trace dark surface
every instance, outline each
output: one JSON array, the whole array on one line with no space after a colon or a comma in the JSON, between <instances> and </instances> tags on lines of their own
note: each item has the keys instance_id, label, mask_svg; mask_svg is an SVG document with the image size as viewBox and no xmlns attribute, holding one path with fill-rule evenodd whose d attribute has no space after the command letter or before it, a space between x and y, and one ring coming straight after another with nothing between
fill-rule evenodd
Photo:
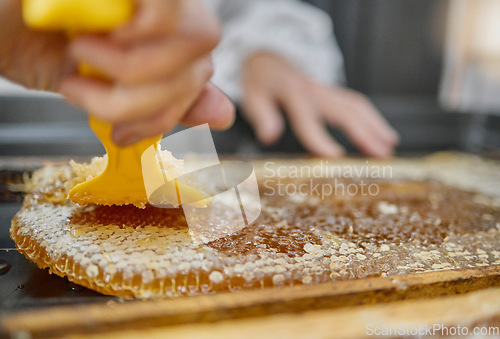
<instances>
[{"instance_id":1,"label":"dark surface","mask_svg":"<svg viewBox=\"0 0 500 339\"><path fill-rule=\"evenodd\" d=\"M54 97L30 97L0 96L0 155L20 155L24 156L37 155L69 155L73 156L80 155L85 156L105 153L104 149L90 128L87 121L87 114L76 108L67 104L61 99Z\"/></svg>"},{"instance_id":2,"label":"dark surface","mask_svg":"<svg viewBox=\"0 0 500 339\"><path fill-rule=\"evenodd\" d=\"M111 300L116 298L107 296L68 282L68 280L49 273L47 269L40 269L16 250L14 243L10 238L9 231L12 219L22 205L20 202L7 202L4 198L3 203L0 199L0 260L8 263L12 267L4 274L0 274L0 313L57 305L73 304ZM0 171L0 176L5 178L4 171ZM0 191L0 196L5 196L5 191ZM19 200L17 194L13 200ZM13 176L11 171L9 177Z\"/></svg>"},{"instance_id":3,"label":"dark surface","mask_svg":"<svg viewBox=\"0 0 500 339\"><path fill-rule=\"evenodd\" d=\"M439 89L445 41L445 32L447 17L448 0L310 0L310 2L322 8L330 14L333 20L337 40L344 56L347 81L349 86L370 95L413 96L431 96L436 98Z\"/></svg>"}]
</instances>

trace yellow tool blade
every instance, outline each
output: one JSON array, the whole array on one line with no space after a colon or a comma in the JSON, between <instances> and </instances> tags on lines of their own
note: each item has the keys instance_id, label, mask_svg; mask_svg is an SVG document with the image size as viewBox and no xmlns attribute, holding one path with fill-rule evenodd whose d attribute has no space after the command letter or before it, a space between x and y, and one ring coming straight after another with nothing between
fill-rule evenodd
<instances>
[{"instance_id":1,"label":"yellow tool blade","mask_svg":"<svg viewBox=\"0 0 500 339\"><path fill-rule=\"evenodd\" d=\"M106 150L108 157L108 162L106 168L99 176L78 185L73 188L70 193L70 199L75 202L81 205L91 204L108 205L121 205L132 204L142 208L148 201L148 197L145 190L142 172L141 157L142 153L152 145L157 143L161 138L161 136L155 138L145 139L134 145L126 147L119 147L114 144L111 138L112 126L90 117L89 122L91 127L103 144ZM147 160L148 166L148 175L154 175L157 180L162 180L163 176L158 164L156 157L153 153ZM179 204L175 195L175 205Z\"/></svg>"}]
</instances>

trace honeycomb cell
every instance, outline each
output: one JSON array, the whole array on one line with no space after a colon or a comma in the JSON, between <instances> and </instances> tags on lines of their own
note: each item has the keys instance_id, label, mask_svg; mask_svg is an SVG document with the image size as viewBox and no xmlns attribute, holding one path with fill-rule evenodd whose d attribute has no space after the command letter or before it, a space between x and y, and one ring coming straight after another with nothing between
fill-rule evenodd
<instances>
[{"instance_id":1,"label":"honeycomb cell","mask_svg":"<svg viewBox=\"0 0 500 339\"><path fill-rule=\"evenodd\" d=\"M277 194L276 187L259 179L262 205L262 213L256 222L230 235L199 246L193 242L182 209L161 209L150 206L140 209L130 206L77 206L65 198L75 179L83 173L81 165L46 168L35 174L31 193L27 195L22 209L13 220L11 235L20 251L42 268L48 267L51 271L74 282L106 294L128 297L180 296L324 282L493 265L500 265L500 209L497 196L482 193L496 183L483 175L484 184L477 184L477 191L445 183L439 175L454 176L460 182L471 178L461 173L465 167L460 160L431 163L417 161L411 166L422 169L427 175L412 174L414 178L398 177L387 180L378 179L310 178L278 178L275 185L326 185L336 183L348 185L376 184L379 189L376 195L350 194L331 194L323 197L315 191L304 194ZM500 167L495 163L496 174Z\"/></svg>"}]
</instances>

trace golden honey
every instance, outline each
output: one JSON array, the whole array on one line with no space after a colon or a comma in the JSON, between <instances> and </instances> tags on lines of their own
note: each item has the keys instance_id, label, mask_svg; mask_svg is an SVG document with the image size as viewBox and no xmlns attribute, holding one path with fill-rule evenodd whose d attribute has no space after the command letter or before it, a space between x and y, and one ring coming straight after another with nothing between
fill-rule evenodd
<instances>
[{"instance_id":1,"label":"golden honey","mask_svg":"<svg viewBox=\"0 0 500 339\"><path fill-rule=\"evenodd\" d=\"M376 196L350 195L332 195L322 198L313 193L301 196L269 194L273 187L259 179L262 202L262 214L255 223L229 236L201 245L194 245L182 209L161 209L150 206L140 209L130 206L94 206L80 207L69 202L54 203L52 198L64 195L68 188L64 183L72 179L72 171L50 171L44 176L52 178L26 198L23 208L14 219L11 234L19 250L41 267L48 267L53 272L70 280L106 294L129 297L177 296L334 281L491 265L500 265L500 205L497 197L442 183L430 175L421 180L394 178L390 180L364 180L379 186L379 192ZM280 183L299 185L310 178L280 178ZM459 168L460 159L445 168L431 166L429 173ZM332 178L312 178L314 184L331 184ZM358 186L360 181L340 178L338 182ZM492 188L487 182L477 185L478 190Z\"/></svg>"}]
</instances>

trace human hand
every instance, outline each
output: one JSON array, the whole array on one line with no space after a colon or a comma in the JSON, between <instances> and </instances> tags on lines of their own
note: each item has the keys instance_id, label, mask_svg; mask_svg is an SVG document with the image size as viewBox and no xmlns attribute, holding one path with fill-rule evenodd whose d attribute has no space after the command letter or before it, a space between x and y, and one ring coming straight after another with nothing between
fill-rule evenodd
<instances>
[{"instance_id":1,"label":"human hand","mask_svg":"<svg viewBox=\"0 0 500 339\"><path fill-rule=\"evenodd\" d=\"M371 156L385 157L391 155L398 140L397 134L388 124L368 99L359 93L348 89L337 87L329 87L313 82L296 70L283 58L274 54L265 52L260 52L250 56L245 65L243 82L244 90L242 105L245 117L253 127L258 138L263 144L271 144L277 141L284 131L284 118L280 112L282 108L290 123L293 130L304 147L310 151L321 156L341 156L346 151L330 136L324 123L341 128L347 135L364 154Z\"/></svg>"},{"instance_id":2,"label":"human hand","mask_svg":"<svg viewBox=\"0 0 500 339\"><path fill-rule=\"evenodd\" d=\"M137 0L137 11L131 22L109 34L101 35L82 35L70 41L63 33L34 32L23 25L19 0L7 0L0 3L0 38L2 42L0 49L0 74L30 88L57 91L63 94L71 102L85 108L97 119L114 124L113 138L116 143L123 146L133 144L141 139L161 134L171 130L178 122L190 125L209 123L212 128L227 128L233 121L234 109L229 99L209 81L213 71L210 52L218 43L220 32L216 19L204 9L197 0ZM82 61L105 75L108 81L87 78L77 75L77 65Z\"/></svg>"}]
</instances>

